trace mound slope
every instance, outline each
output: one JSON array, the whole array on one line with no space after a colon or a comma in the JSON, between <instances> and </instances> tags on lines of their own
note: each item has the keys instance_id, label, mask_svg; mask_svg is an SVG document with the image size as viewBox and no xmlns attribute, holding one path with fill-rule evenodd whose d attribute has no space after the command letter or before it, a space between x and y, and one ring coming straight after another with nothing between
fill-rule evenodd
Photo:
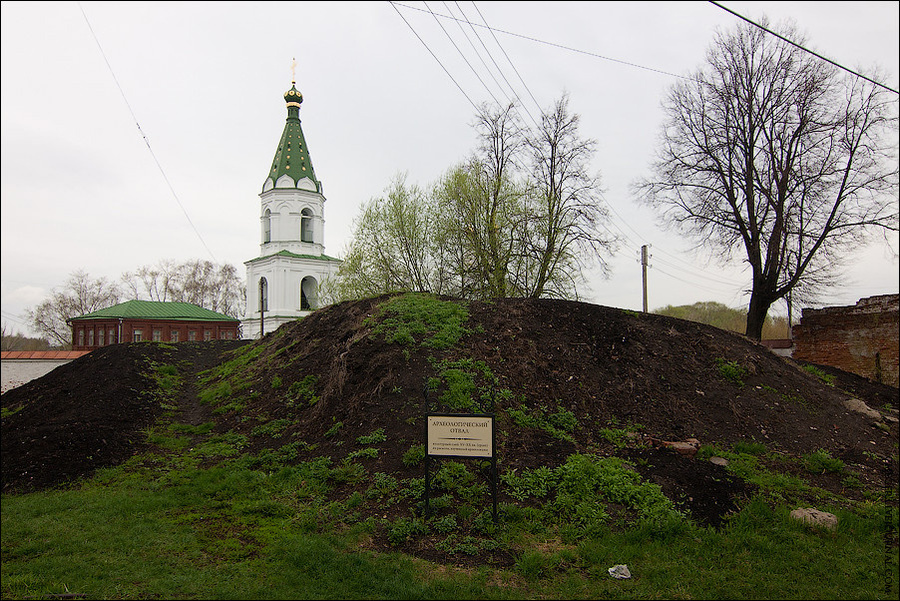
<instances>
[{"instance_id":1,"label":"mound slope","mask_svg":"<svg viewBox=\"0 0 900 601\"><path fill-rule=\"evenodd\" d=\"M449 348L427 347L427 333L407 343L389 342L374 329L383 321L390 296L333 305L252 342L117 345L98 350L1 396L4 412L16 411L2 419L2 491L18 492L60 485L118 463L149 448L142 431L164 414L150 375L153 365L176 365L185 383L176 396L179 421L194 424L215 421L215 431L247 435L252 453L302 439L308 447L296 460L327 455L339 460L360 449L358 439L382 428L388 441L366 465L370 473L383 472L405 478L422 476L422 466L406 466L402 455L413 445L424 443L424 386L439 381L433 401L451 386L452 370L475 365L474 391L494 396L499 426L497 451L501 470L561 465L572 452L639 457L639 471L703 521L715 524L734 507L734 498L749 493L745 484L731 479L720 466L675 454L664 443L689 439L724 447L751 440L796 456L824 448L872 483L897 480L897 390L844 374L853 387L830 386L801 367L736 334L692 322L571 301L518 299L466 303L465 334ZM218 380L202 381L201 372L243 356L241 378L228 389L240 401L233 410L215 412L216 402L202 404L197 393L201 386L214 387ZM510 409L534 416L562 410L578 418L570 441L510 419ZM630 429L641 448L622 447L603 435L612 428ZM882 413L866 415L846 406L848 398L860 399ZM283 427L274 437L260 432L260 425L279 420ZM820 485L841 489L841 483L822 474Z\"/></svg>"}]
</instances>

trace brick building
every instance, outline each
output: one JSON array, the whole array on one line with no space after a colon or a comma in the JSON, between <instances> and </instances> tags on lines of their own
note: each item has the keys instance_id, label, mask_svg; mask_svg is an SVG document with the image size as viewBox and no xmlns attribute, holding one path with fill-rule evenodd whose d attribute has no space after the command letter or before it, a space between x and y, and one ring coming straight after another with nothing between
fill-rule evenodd
<instances>
[{"instance_id":1,"label":"brick building","mask_svg":"<svg viewBox=\"0 0 900 601\"><path fill-rule=\"evenodd\" d=\"M792 328L794 343L793 358L834 367L893 386L898 386L898 373L900 364L900 295L893 294L869 297L859 300L855 306L828 307L820 309L803 309L800 323Z\"/></svg>"},{"instance_id":2,"label":"brick building","mask_svg":"<svg viewBox=\"0 0 900 601\"><path fill-rule=\"evenodd\" d=\"M72 350L91 350L111 344L151 340L161 342L203 341L240 338L240 320L188 303L133 300L67 320L72 328Z\"/></svg>"}]
</instances>

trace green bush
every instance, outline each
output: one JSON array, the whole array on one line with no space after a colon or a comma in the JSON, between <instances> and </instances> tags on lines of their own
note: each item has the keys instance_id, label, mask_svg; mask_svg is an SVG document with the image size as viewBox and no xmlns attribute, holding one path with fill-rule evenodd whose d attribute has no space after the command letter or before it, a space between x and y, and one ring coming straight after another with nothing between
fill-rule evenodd
<instances>
[{"instance_id":1,"label":"green bush","mask_svg":"<svg viewBox=\"0 0 900 601\"><path fill-rule=\"evenodd\" d=\"M381 443L386 441L387 439L383 428L379 428L373 432L368 435L361 436L356 439L356 443L363 445L369 445Z\"/></svg>"},{"instance_id":2,"label":"green bush","mask_svg":"<svg viewBox=\"0 0 900 601\"><path fill-rule=\"evenodd\" d=\"M820 449L804 456L803 461L804 466L808 472L812 473L841 472L844 468L844 462L837 458L832 457L828 450Z\"/></svg>"},{"instance_id":3,"label":"green bush","mask_svg":"<svg viewBox=\"0 0 900 601\"><path fill-rule=\"evenodd\" d=\"M412 446L403 454L402 460L405 466L412 467L421 463L426 458L426 450L424 444L417 444Z\"/></svg>"},{"instance_id":4,"label":"green bush","mask_svg":"<svg viewBox=\"0 0 900 601\"><path fill-rule=\"evenodd\" d=\"M723 358L716 358L716 364L720 375L741 387L744 385L743 379L748 373L745 368L735 361L727 361Z\"/></svg>"}]
</instances>

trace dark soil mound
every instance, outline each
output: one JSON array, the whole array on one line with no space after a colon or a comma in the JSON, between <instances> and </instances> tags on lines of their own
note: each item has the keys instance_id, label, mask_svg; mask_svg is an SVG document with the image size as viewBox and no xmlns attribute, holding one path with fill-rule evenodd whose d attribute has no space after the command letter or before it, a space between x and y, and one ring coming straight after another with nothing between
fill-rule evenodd
<instances>
[{"instance_id":1,"label":"dark soil mound","mask_svg":"<svg viewBox=\"0 0 900 601\"><path fill-rule=\"evenodd\" d=\"M382 428L389 442L366 466L370 473L383 472L404 478L422 475L422 466L407 467L402 456L412 445L424 443L424 386L440 377L446 387L450 367L464 365L485 366L496 379L492 385L499 426L497 452L501 470L559 466L574 452L632 457L640 472L704 523L717 524L748 488L717 465L677 454L663 443L696 438L700 443L724 447L751 440L796 457L822 448L846 462L872 483L897 480L897 390L853 378L852 394L885 413L887 421L847 409L849 394L838 386L829 386L801 367L736 334L692 322L569 301L512 299L468 303L467 335L446 350L427 346L421 336L412 344L389 343L371 333L386 297L331 306L253 342L114 345L96 351L1 396L4 412L17 411L2 420L2 491L24 491L59 485L116 464L147 448L143 431L164 413L152 377L154 363L176 365L185 382L177 397L182 422L196 424L215 420L217 432L233 431L248 436L253 453L284 445L286 440L303 440L312 450L300 454L298 461L321 455L339 460L362 447L357 439ZM197 373L237 356L231 351L249 344L256 355L242 373L240 410L213 414L213 406L197 401ZM578 419L570 440L515 423L508 415L513 409L536 415L565 410ZM626 448L603 433L614 429L634 431L641 448ZM255 427L277 419L289 425L278 437L253 434ZM841 490L839 478L823 475L817 485Z\"/></svg>"},{"instance_id":2,"label":"dark soil mound","mask_svg":"<svg viewBox=\"0 0 900 601\"><path fill-rule=\"evenodd\" d=\"M170 349L156 344L127 344L104 347L59 367L46 375L2 394L3 410L16 412L2 418L2 490L35 490L58 485L90 475L100 468L114 466L147 448L143 430L156 422L163 410L153 391L158 387L152 378L154 362L169 363ZM183 343L178 344L178 360L189 362L192 370L212 367L222 351L235 348L239 342Z\"/></svg>"}]
</instances>

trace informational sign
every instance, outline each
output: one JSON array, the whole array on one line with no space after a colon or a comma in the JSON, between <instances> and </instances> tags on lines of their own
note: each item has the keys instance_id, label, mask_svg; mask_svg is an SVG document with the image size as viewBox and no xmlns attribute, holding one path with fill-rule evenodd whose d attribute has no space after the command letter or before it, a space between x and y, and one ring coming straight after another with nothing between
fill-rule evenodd
<instances>
[{"instance_id":1,"label":"informational sign","mask_svg":"<svg viewBox=\"0 0 900 601\"><path fill-rule=\"evenodd\" d=\"M437 456L472 457L493 458L493 417L458 415L429 415L427 425L427 454Z\"/></svg>"}]
</instances>

